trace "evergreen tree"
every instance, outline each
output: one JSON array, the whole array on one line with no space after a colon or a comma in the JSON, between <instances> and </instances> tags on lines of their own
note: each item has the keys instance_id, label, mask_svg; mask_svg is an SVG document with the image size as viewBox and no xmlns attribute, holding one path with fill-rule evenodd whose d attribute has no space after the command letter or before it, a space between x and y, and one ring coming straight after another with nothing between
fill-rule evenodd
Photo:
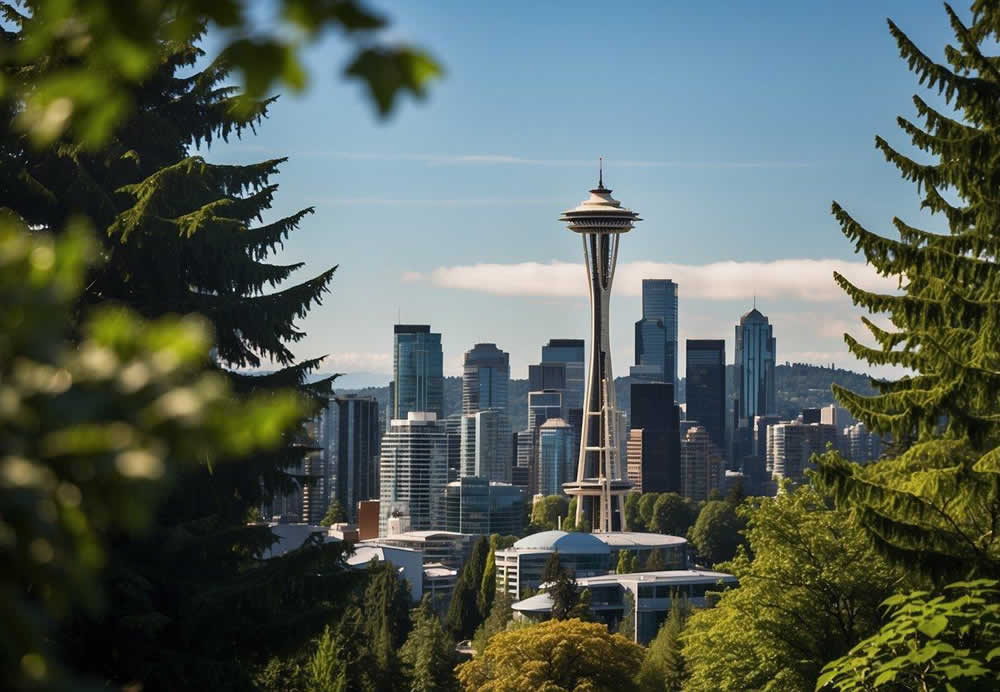
<instances>
[{"instance_id":1,"label":"evergreen tree","mask_svg":"<svg viewBox=\"0 0 1000 692\"><path fill-rule=\"evenodd\" d=\"M297 362L289 346L305 335L295 325L329 288L334 268L288 288L283 284L301 264L273 264L268 259L311 208L262 224L277 189L271 180L283 158L243 166L215 165L189 153L192 147L246 133L265 117L270 99L239 109L240 94L227 85L231 64L219 59L195 73L189 71L202 56L197 31L185 40L160 42L158 67L129 94L136 107L133 116L117 125L101 150L85 150L68 140L50 149L35 150L9 123L0 133L0 182L8 210L35 229L61 232L71 215L84 214L102 238L101 263L92 269L78 310L109 302L125 305L147 318L174 313L201 313L210 323L216 338L215 360L220 367L243 368L275 363L283 369L266 376L227 373L237 392L271 394L277 387L300 386L318 361ZM108 611L98 619L85 611L76 613L58 639L80 669L111 682L141 681L146 690L182 688L194 681L221 689L247 686L245 660L267 660L271 642L296 637L303 646L339 608L337 595L344 591L341 546L312 541L303 550L261 563L258 557L274 538L267 526L246 526L247 511L290 487L289 469L308 451L297 421L283 428L285 444L278 452L241 457L238 462L192 467L165 501L148 537L115 536L105 575ZM46 59L14 68L20 80L44 73L53 62ZM24 33L5 30L4 39L16 46Z\"/></svg>"},{"instance_id":2,"label":"evergreen tree","mask_svg":"<svg viewBox=\"0 0 1000 692\"><path fill-rule=\"evenodd\" d=\"M437 616L432 610L429 595L425 595L418 607L412 613L413 627L400 653L401 659L407 667L410 692L446 692L458 686L452 671L457 663L454 643L444 630Z\"/></svg>"},{"instance_id":3,"label":"evergreen tree","mask_svg":"<svg viewBox=\"0 0 1000 692\"><path fill-rule=\"evenodd\" d=\"M626 589L623 598L623 615L618 624L617 632L633 643L636 639L636 635L635 600L631 592Z\"/></svg>"},{"instance_id":4,"label":"evergreen tree","mask_svg":"<svg viewBox=\"0 0 1000 692\"><path fill-rule=\"evenodd\" d=\"M364 594L363 626L368 647L372 655L378 690L392 689L401 676L400 649L405 642L410 631L409 603L409 588L392 563L376 563L374 559L368 569L369 581Z\"/></svg>"},{"instance_id":5,"label":"evergreen tree","mask_svg":"<svg viewBox=\"0 0 1000 692\"><path fill-rule=\"evenodd\" d=\"M682 653L680 636L683 630L684 624L691 611L690 605L686 599L675 594L671 600L672 604L667 620L663 623L654 639L648 647L637 677L637 681L641 692L678 692L683 689L684 675L684 661Z\"/></svg>"},{"instance_id":6,"label":"evergreen tree","mask_svg":"<svg viewBox=\"0 0 1000 692\"><path fill-rule=\"evenodd\" d=\"M346 516L343 508L339 501L339 500L334 499L329 506L323 518L320 522L320 525L329 527L334 524L346 521Z\"/></svg>"},{"instance_id":7,"label":"evergreen tree","mask_svg":"<svg viewBox=\"0 0 1000 692\"><path fill-rule=\"evenodd\" d=\"M819 475L841 506L852 507L877 549L900 564L942 577L968 574L1000 576L1000 399L1000 266L1000 202L995 193L1000 167L1000 109L1000 75L995 54L988 54L1000 33L1000 11L994 1L978 0L972 4L972 22L968 26L946 5L957 45L945 47L945 64L935 62L890 20L889 28L902 56L921 83L937 91L956 113L944 114L917 95L912 98L922 125L900 116L896 121L915 147L931 157L929 163L917 162L877 136L874 144L922 194L921 207L947 221L949 234L932 233L893 218L898 238L883 237L867 229L836 202L832 211L846 236L881 275L900 278L900 295L884 295L861 289L838 273L833 277L859 307L886 315L893 326L884 329L863 318L876 344L870 347L845 334L847 345L858 358L876 366L901 366L915 373L893 381L872 381L879 393L868 397L834 386L836 396L848 410L872 430L909 445L895 457L860 468L831 453L820 459Z\"/></svg>"},{"instance_id":8,"label":"evergreen tree","mask_svg":"<svg viewBox=\"0 0 1000 692\"><path fill-rule=\"evenodd\" d=\"M448 629L457 640L470 639L483 619L479 606L479 596L489 550L489 545L485 537L480 537L474 545L470 556L463 567L453 593L447 616Z\"/></svg>"},{"instance_id":9,"label":"evergreen tree","mask_svg":"<svg viewBox=\"0 0 1000 692\"><path fill-rule=\"evenodd\" d=\"M345 655L346 646L341 633L334 634L328 625L319 641L316 652L308 665L308 692L348 692L347 669L347 661Z\"/></svg>"},{"instance_id":10,"label":"evergreen tree","mask_svg":"<svg viewBox=\"0 0 1000 692\"><path fill-rule=\"evenodd\" d=\"M554 551L547 561L543 571L542 583L547 584L546 590L553 602L552 611L552 619L561 620L571 617L575 607L580 603L581 598L576 581L568 568L562 565L558 551Z\"/></svg>"},{"instance_id":11,"label":"evergreen tree","mask_svg":"<svg viewBox=\"0 0 1000 692\"><path fill-rule=\"evenodd\" d=\"M477 629L473 639L473 645L477 653L481 654L492 636L505 630L513 618L512 598L505 583L504 588L496 594L489 614L481 626Z\"/></svg>"},{"instance_id":12,"label":"evergreen tree","mask_svg":"<svg viewBox=\"0 0 1000 692\"><path fill-rule=\"evenodd\" d=\"M482 618L486 618L490 611L496 592L496 569L495 554L500 536L497 534L490 535L489 550L483 573L479 593L477 599L477 607Z\"/></svg>"}]
</instances>

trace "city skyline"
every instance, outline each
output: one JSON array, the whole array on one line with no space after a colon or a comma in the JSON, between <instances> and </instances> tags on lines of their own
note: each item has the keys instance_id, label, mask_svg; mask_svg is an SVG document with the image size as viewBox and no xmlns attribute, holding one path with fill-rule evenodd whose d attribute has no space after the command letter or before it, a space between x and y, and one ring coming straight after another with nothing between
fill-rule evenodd
<instances>
[{"instance_id":1,"label":"city skyline","mask_svg":"<svg viewBox=\"0 0 1000 692\"><path fill-rule=\"evenodd\" d=\"M869 274L829 214L830 200L839 199L874 229L886 230L894 212L908 221L922 220L914 193L871 145L875 132L906 148L893 122L917 91L936 104L936 95L916 88L885 34L885 16L891 16L921 44L942 46L951 32L936 3L855 3L819 10L781 3L773 7L709 8L637 3L601 29L572 17L573 32L552 31L568 18L555 7L532 8L532 30L516 26L516 12L443 3L424 6L391 1L385 9L400 37L419 37L434 47L449 72L424 104L403 103L398 117L383 123L370 121L356 87L325 80L303 96L284 95L253 139L215 144L203 153L212 161L249 162L268 156L286 156L274 214L311 203L317 211L286 244L283 259L308 262L303 271L339 263L330 296L300 324L308 336L293 349L302 358L330 354L324 372L377 373L384 385L391 370L391 343L383 336L394 321L432 324L443 335L444 374L460 375L463 353L477 342L494 342L511 354L511 377L522 379L538 345L553 336L583 338L587 313L586 280L573 248L562 244L547 210L572 204L603 154L608 185L629 190L629 201L651 219L645 235L622 250L612 299L614 360L623 365L632 361L632 324L639 318L641 278L673 279L680 287L678 343L690 338L724 338L732 354L731 322L757 301L783 340L782 359L871 371L847 355L842 332L865 337L857 312L830 279L836 267L853 279ZM567 101L596 80L643 84L644 108L630 110L623 121L604 104L566 111ZM614 57L579 71L575 42L605 30L633 37ZM332 38L309 53L313 65L336 65L343 55ZM518 51L509 50L489 37L511 31L520 35ZM296 125L312 117L328 125L308 132ZM714 88L723 73L737 93ZM746 107L730 118L730 97ZM710 26L712 42L691 38ZM857 64L865 65L865 83L856 81ZM521 293L499 293L505 284ZM581 5L579 17L596 12ZM680 59L686 70L668 69Z\"/></svg>"}]
</instances>

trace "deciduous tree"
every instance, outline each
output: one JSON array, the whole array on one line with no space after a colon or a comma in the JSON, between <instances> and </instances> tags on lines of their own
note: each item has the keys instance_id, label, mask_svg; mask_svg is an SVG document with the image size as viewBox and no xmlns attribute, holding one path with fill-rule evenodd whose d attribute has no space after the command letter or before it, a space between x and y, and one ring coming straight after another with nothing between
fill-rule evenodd
<instances>
[{"instance_id":1,"label":"deciduous tree","mask_svg":"<svg viewBox=\"0 0 1000 692\"><path fill-rule=\"evenodd\" d=\"M745 525L745 521L731 504L717 500L707 502L699 512L697 520L690 531L689 537L700 559L710 565L730 559L735 555L738 547L745 542L741 532Z\"/></svg>"},{"instance_id":2,"label":"deciduous tree","mask_svg":"<svg viewBox=\"0 0 1000 692\"><path fill-rule=\"evenodd\" d=\"M694 612L682 633L683 654L690 676L684 690L738 690L770 688L792 691L813 689L823 665L876 631L882 622L880 604L900 582L900 574L874 552L848 513L829 509L821 495L808 485L774 498L753 498L740 509L748 520L749 549L742 547L735 559L718 567L738 577L740 586L724 592L715 607Z\"/></svg>"},{"instance_id":3,"label":"deciduous tree","mask_svg":"<svg viewBox=\"0 0 1000 692\"><path fill-rule=\"evenodd\" d=\"M563 621L553 620L536 625L497 634L490 641L483 654L459 666L457 675L462 689L468 692L499 692L509 690L583 690L629 692L637 689L632 677L642 661L642 648L620 635L609 633L604 625L572 619Z\"/></svg>"}]
</instances>

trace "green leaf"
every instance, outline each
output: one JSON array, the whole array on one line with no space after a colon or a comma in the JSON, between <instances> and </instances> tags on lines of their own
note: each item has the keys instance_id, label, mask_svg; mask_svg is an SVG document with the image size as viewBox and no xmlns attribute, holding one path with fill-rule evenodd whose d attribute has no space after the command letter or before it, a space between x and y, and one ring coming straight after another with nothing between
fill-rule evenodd
<instances>
[{"instance_id":1,"label":"green leaf","mask_svg":"<svg viewBox=\"0 0 1000 692\"><path fill-rule=\"evenodd\" d=\"M930 638L935 637L947 627L948 621L946 617L942 615L937 615L920 623L918 626L918 630Z\"/></svg>"}]
</instances>

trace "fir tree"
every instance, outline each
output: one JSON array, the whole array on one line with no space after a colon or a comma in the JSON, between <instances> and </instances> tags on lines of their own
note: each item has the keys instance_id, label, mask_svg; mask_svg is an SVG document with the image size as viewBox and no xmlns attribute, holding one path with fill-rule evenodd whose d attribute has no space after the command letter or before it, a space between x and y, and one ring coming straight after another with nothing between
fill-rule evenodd
<instances>
[{"instance_id":1,"label":"fir tree","mask_svg":"<svg viewBox=\"0 0 1000 692\"><path fill-rule=\"evenodd\" d=\"M401 676L400 649L405 642L410 631L409 602L409 588L392 563L376 563L369 566L369 582L364 594L363 625L368 648L372 656L378 689L392 689Z\"/></svg>"},{"instance_id":2,"label":"fir tree","mask_svg":"<svg viewBox=\"0 0 1000 692\"><path fill-rule=\"evenodd\" d=\"M447 618L448 629L457 640L469 639L483 620L479 605L479 598L489 547L486 537L480 537L474 545L470 556L463 567L456 585L449 608Z\"/></svg>"},{"instance_id":3,"label":"fir tree","mask_svg":"<svg viewBox=\"0 0 1000 692\"><path fill-rule=\"evenodd\" d=\"M683 688L684 676L684 664L680 636L683 630L684 623L691 611L690 606L686 599L676 595L671 599L672 606L667 619L660 628L656 636L649 646L637 677L637 682L642 692L678 692Z\"/></svg>"},{"instance_id":4,"label":"fir tree","mask_svg":"<svg viewBox=\"0 0 1000 692\"><path fill-rule=\"evenodd\" d=\"M496 562L495 554L500 536L497 533L490 536L488 554L481 581L480 589L477 599L477 606L481 617L484 618L489 614L496 592Z\"/></svg>"},{"instance_id":5,"label":"fir tree","mask_svg":"<svg viewBox=\"0 0 1000 692\"><path fill-rule=\"evenodd\" d=\"M191 148L247 133L266 115L271 99L238 109L239 93L227 84L230 67L221 59L194 73L189 71L201 57L197 32L187 40L161 42L158 67L128 95L136 106L133 116L117 125L102 150L86 150L68 140L50 149L36 150L12 127L0 130L0 186L6 190L3 205L33 228L59 233L73 214L84 214L99 231L102 262L91 271L78 311L107 302L125 305L147 318L172 313L201 313L210 323L216 338L215 358L219 367L244 368L276 363L281 369L265 377L227 372L236 390L246 394L302 385L318 360L297 361L289 346L305 335L295 324L328 292L334 267L288 288L285 283L301 265L270 263L269 258L312 209L263 222L277 189L272 180L283 158L243 166L217 165L191 154ZM289 470L307 451L297 423L284 428L285 444L278 452L241 457L238 463L203 464L185 475L160 509L151 534L140 539L117 534L105 574L108 612L99 619L80 611L61 635L67 653L83 671L113 682L141 681L147 690L180 688L194 681L221 689L247 686L245 660L270 659L270 642L296 638L303 646L340 607L337 596L344 590L340 545L314 542L288 556L261 562L257 557L275 540L267 526L246 526L247 511L290 486ZM27 81L54 63L47 58L35 64L4 67ZM12 45L21 41L22 31L4 31L4 39ZM9 116L15 107L4 101Z\"/></svg>"},{"instance_id":6,"label":"fir tree","mask_svg":"<svg viewBox=\"0 0 1000 692\"><path fill-rule=\"evenodd\" d=\"M636 635L635 600L631 592L626 588L623 597L623 615L617 626L617 632L633 643L636 639Z\"/></svg>"},{"instance_id":7,"label":"fir tree","mask_svg":"<svg viewBox=\"0 0 1000 692\"><path fill-rule=\"evenodd\" d=\"M901 366L915 373L893 381L872 381L879 393L868 397L833 386L838 400L872 430L905 443L897 457L860 468L831 453L822 457L818 473L839 504L853 509L876 547L896 562L939 577L971 574L1000 575L1000 448L996 447L1000 438L1000 266L1000 204L995 193L1000 172L1000 125L998 56L987 54L1000 34L1000 11L995 2L978 0L972 4L972 22L968 26L946 5L957 45L945 47L945 64L935 62L890 20L889 28L902 56L921 84L938 91L955 112L943 113L916 95L913 100L922 125L900 116L896 121L915 147L931 157L931 163L919 163L877 136L874 144L922 194L921 208L946 220L949 234L932 233L893 218L897 238L883 237L867 229L836 202L832 211L846 236L881 275L900 278L900 295L884 295L861 289L839 274L833 277L857 305L887 316L892 327L883 329L867 318L862 319L876 343L871 347L846 334L847 345L858 358L876 366Z\"/></svg>"},{"instance_id":8,"label":"fir tree","mask_svg":"<svg viewBox=\"0 0 1000 692\"><path fill-rule=\"evenodd\" d=\"M562 565L558 551L554 551L547 561L543 571L542 583L547 584L546 590L553 602L551 614L553 619L562 620L571 617L575 607L580 603L581 596L574 577L568 568Z\"/></svg>"},{"instance_id":9,"label":"fir tree","mask_svg":"<svg viewBox=\"0 0 1000 692\"><path fill-rule=\"evenodd\" d=\"M512 598L505 582L503 589L496 594L490 612L481 626L477 629L473 639L473 645L476 651L481 654L484 650L490 638L496 634L505 630L513 618Z\"/></svg>"},{"instance_id":10,"label":"fir tree","mask_svg":"<svg viewBox=\"0 0 1000 692\"><path fill-rule=\"evenodd\" d=\"M400 653L401 659L406 666L410 682L409 687L410 692L446 692L458 686L452 671L457 663L454 643L444 630L437 616L431 608L429 595L425 595L420 604L412 613L413 628Z\"/></svg>"},{"instance_id":11,"label":"fir tree","mask_svg":"<svg viewBox=\"0 0 1000 692\"><path fill-rule=\"evenodd\" d=\"M342 506L338 500L334 499L329 506L323 518L320 522L320 525L329 527L334 524L346 521L345 513Z\"/></svg>"},{"instance_id":12,"label":"fir tree","mask_svg":"<svg viewBox=\"0 0 1000 692\"><path fill-rule=\"evenodd\" d=\"M347 661L345 655L346 646L341 633L333 633L328 626L320 639L315 653L308 666L308 692L348 692L347 669Z\"/></svg>"}]
</instances>

